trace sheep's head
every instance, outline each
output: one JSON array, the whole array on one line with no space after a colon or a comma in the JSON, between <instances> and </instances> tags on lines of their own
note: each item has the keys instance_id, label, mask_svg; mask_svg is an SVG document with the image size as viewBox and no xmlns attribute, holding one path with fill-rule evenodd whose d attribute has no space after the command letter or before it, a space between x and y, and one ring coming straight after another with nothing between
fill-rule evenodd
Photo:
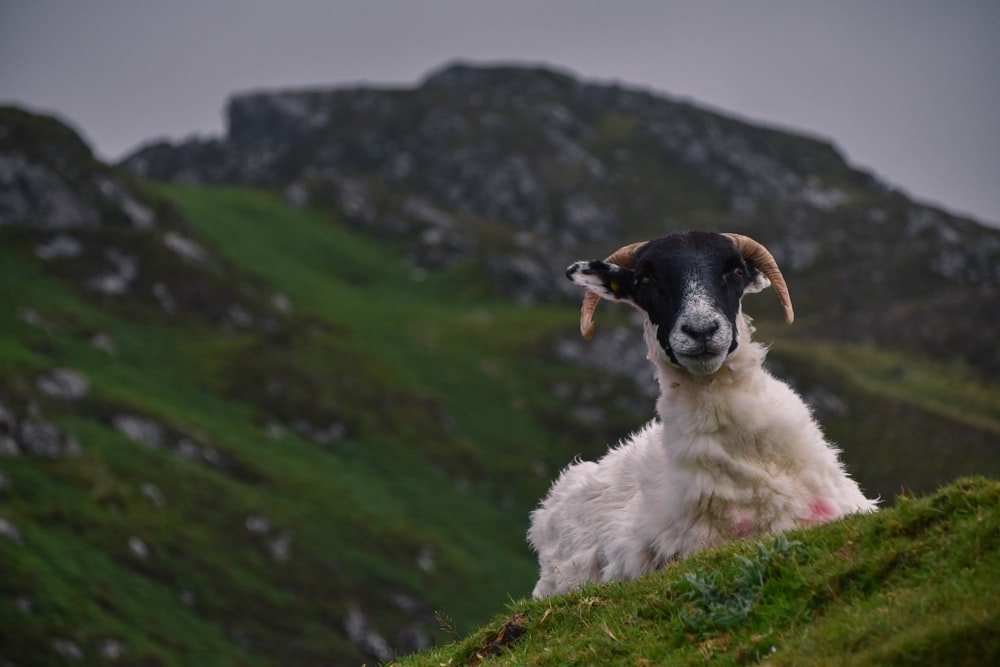
<instances>
[{"instance_id":1,"label":"sheep's head","mask_svg":"<svg viewBox=\"0 0 1000 667\"><path fill-rule=\"evenodd\" d=\"M576 262L567 269L567 277L589 290L581 312L581 334L589 339L593 333L592 314L600 298L625 301L645 313L665 357L695 375L708 375L716 372L739 345L737 321L742 296L773 285L784 308L786 322L793 322L793 310L785 282L771 254L756 241L742 235L688 232L625 246L602 261L598 260Z\"/></svg>"}]
</instances>

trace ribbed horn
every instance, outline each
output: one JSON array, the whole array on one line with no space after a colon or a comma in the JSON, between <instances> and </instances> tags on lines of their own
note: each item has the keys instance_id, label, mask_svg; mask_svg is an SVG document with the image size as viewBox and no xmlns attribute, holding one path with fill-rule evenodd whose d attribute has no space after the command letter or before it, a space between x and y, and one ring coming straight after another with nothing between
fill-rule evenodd
<instances>
[{"instance_id":1,"label":"ribbed horn","mask_svg":"<svg viewBox=\"0 0 1000 667\"><path fill-rule=\"evenodd\" d=\"M751 263L769 279L775 291L784 310L784 320L790 325L794 320L794 313L787 285L775 260L772 255L763 245L749 237L731 233L722 234L731 239L735 244L737 248L747 261Z\"/></svg>"},{"instance_id":2,"label":"ribbed horn","mask_svg":"<svg viewBox=\"0 0 1000 667\"><path fill-rule=\"evenodd\" d=\"M581 307L580 324L581 337L588 340L592 338L594 331L593 314L601 297L592 291L588 291L585 296ZM647 242L645 241L633 243L620 248L607 257L604 261L628 269L633 268L637 250Z\"/></svg>"}]
</instances>

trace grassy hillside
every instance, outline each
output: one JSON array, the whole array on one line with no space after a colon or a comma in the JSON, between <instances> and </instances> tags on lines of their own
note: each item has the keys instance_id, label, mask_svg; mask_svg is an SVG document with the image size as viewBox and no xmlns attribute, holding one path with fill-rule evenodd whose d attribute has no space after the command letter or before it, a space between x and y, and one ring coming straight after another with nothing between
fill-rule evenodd
<instances>
[{"instance_id":1,"label":"grassy hillside","mask_svg":"<svg viewBox=\"0 0 1000 667\"><path fill-rule=\"evenodd\" d=\"M904 497L891 509L753 543L740 543L701 554L640 580L591 587L564 596L510 604L506 612L462 641L397 663L407 667L450 665L686 665L690 664L857 665L985 665L1000 662L1000 505L1000 482L967 477L925 498Z\"/></svg>"},{"instance_id":2,"label":"grassy hillside","mask_svg":"<svg viewBox=\"0 0 1000 667\"><path fill-rule=\"evenodd\" d=\"M326 213L291 209L273 195L253 191L150 186L152 192L179 205L185 232L212 256L207 268L186 263L132 229L104 238L93 230L85 241L134 248L151 291L111 297L85 287L86 258L40 262L33 233L0 228L0 405L20 429L54 430L61 454L28 453L0 456L0 659L19 664L61 664L79 652L85 665L119 654L122 664L190 665L371 663L391 649L445 640L436 612L465 634L532 588L536 565L524 542L528 514L560 467L577 454L592 457L651 415L629 380L561 362L552 350L560 337L577 335L572 306L522 307L484 297L468 285L468 274L412 272L400 258L400 249L348 228ZM890 497L902 486L926 490L961 473L1000 474L996 441L1000 390L966 380L965 369L894 356L880 349L784 339L764 322L761 333L777 342L774 361L806 391L821 389L844 403L824 420L867 489ZM191 299L200 309L172 312L145 271L175 286L199 270L210 277ZM61 398L41 390L56 369L71 369L87 379L83 394ZM242 299L263 325L235 327L229 299ZM925 447L952 437L952 458L942 467ZM570 408L585 399L601 418L587 420ZM623 315L608 307L601 326ZM567 397L554 387L581 388Z\"/></svg>"},{"instance_id":3,"label":"grassy hillside","mask_svg":"<svg viewBox=\"0 0 1000 667\"><path fill-rule=\"evenodd\" d=\"M512 344L510 331L531 337L522 313L498 306L486 315L501 325L491 337L483 313L444 300L404 277L399 263L370 243L363 244L313 216L292 213L264 195L242 193L190 194L192 219L255 275L272 281L294 304L289 326L272 335L227 331L132 304L98 304L29 261L31 246L16 237L0 246L4 294L17 296L2 312L2 401L10 411L50 421L79 441L83 453L50 461L26 456L2 460L5 486L0 512L18 531L17 539L1 540L3 657L13 660L50 652L50 643L66 637L92 656L110 640L128 645L130 656L166 664L257 664L320 661L324 656L363 657L344 637L345 621L359 608L376 628L433 627L432 612L442 608L469 625L484 618L503 601L529 587L532 569L523 540L524 499L541 492L543 479L518 479L510 462L525 459L530 443L545 440L537 423L520 418L506 391L518 368L489 361ZM71 367L90 381L85 397L72 401L46 398L36 384L53 367ZM155 447L134 442L113 425L120 415L137 415L162 426L164 443ZM96 332L114 341L113 355L90 344ZM312 434L322 427L333 429L330 443ZM446 413L440 397L452 397Z\"/></svg>"}]
</instances>

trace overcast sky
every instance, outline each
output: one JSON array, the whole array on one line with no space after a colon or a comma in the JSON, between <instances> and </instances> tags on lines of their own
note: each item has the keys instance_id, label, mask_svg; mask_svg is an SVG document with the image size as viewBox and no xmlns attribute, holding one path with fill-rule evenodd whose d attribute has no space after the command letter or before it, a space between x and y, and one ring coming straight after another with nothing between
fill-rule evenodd
<instances>
[{"instance_id":1,"label":"overcast sky","mask_svg":"<svg viewBox=\"0 0 1000 667\"><path fill-rule=\"evenodd\" d=\"M792 128L832 139L855 165L867 168L916 197L997 225L1000 217L1000 0L605 0L491 0L0 0L0 101L54 113L74 124L102 157L113 160L151 138L221 133L225 99L233 92L258 89L367 83L412 86L447 61L459 58L486 63L513 62L549 64L591 81L615 81L686 99L751 120Z\"/></svg>"}]
</instances>

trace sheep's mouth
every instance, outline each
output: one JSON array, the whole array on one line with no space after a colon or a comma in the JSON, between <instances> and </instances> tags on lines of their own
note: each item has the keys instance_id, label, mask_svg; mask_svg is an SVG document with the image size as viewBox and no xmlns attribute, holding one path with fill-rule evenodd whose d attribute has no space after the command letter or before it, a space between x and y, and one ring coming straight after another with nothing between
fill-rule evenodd
<instances>
[{"instance_id":1,"label":"sheep's mouth","mask_svg":"<svg viewBox=\"0 0 1000 667\"><path fill-rule=\"evenodd\" d=\"M675 351L674 355L678 364L693 375L709 375L714 373L720 369L728 355L726 352L716 352L705 350L701 352L693 354L683 354Z\"/></svg>"}]
</instances>

